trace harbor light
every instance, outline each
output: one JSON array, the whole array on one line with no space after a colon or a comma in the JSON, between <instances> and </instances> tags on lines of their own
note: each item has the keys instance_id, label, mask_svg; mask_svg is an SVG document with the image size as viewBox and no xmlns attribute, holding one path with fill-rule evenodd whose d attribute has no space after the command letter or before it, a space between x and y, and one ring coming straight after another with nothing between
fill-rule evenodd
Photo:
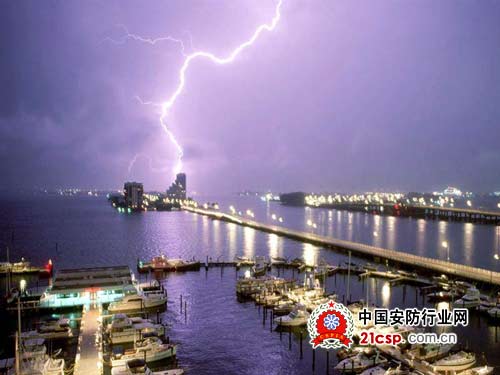
<instances>
[{"instance_id":1,"label":"harbor light","mask_svg":"<svg viewBox=\"0 0 500 375\"><path fill-rule=\"evenodd\" d=\"M375 231L374 230L373 235L374 237L378 237L378 233Z\"/></svg>"},{"instance_id":2,"label":"harbor light","mask_svg":"<svg viewBox=\"0 0 500 375\"><path fill-rule=\"evenodd\" d=\"M472 202L469 200L468 199L466 203L468 207L471 207L472 206Z\"/></svg>"},{"instance_id":3,"label":"harbor light","mask_svg":"<svg viewBox=\"0 0 500 375\"><path fill-rule=\"evenodd\" d=\"M244 275L246 279L250 278L251 275L250 270L246 270Z\"/></svg>"},{"instance_id":4,"label":"harbor light","mask_svg":"<svg viewBox=\"0 0 500 375\"><path fill-rule=\"evenodd\" d=\"M494 255L494 259L496 260L500 260L500 257L498 253L497 253L495 254Z\"/></svg>"},{"instance_id":5,"label":"harbor light","mask_svg":"<svg viewBox=\"0 0 500 375\"><path fill-rule=\"evenodd\" d=\"M283 223L283 218L281 217L279 217L278 220L280 223Z\"/></svg>"},{"instance_id":6,"label":"harbor light","mask_svg":"<svg viewBox=\"0 0 500 375\"><path fill-rule=\"evenodd\" d=\"M272 220L277 220L277 218L276 214L272 214L271 216Z\"/></svg>"}]
</instances>

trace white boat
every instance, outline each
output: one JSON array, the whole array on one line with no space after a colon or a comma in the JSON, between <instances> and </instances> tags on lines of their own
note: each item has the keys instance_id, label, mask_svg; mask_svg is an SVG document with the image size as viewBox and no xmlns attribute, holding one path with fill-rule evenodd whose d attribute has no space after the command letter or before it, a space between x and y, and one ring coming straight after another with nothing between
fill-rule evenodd
<instances>
[{"instance_id":1,"label":"white boat","mask_svg":"<svg viewBox=\"0 0 500 375\"><path fill-rule=\"evenodd\" d=\"M400 363L397 367L388 368L385 372L384 374L387 375L417 375L417 373L413 371L402 367Z\"/></svg>"},{"instance_id":2,"label":"white boat","mask_svg":"<svg viewBox=\"0 0 500 375\"><path fill-rule=\"evenodd\" d=\"M353 357L347 358L339 362L335 367L335 369L341 372L354 372L358 373L375 366L385 364L388 362L386 358L382 356L377 352L376 354L370 357L363 353L359 353Z\"/></svg>"},{"instance_id":3,"label":"white boat","mask_svg":"<svg viewBox=\"0 0 500 375\"><path fill-rule=\"evenodd\" d=\"M185 370L179 369L173 369L161 371L154 371L150 370L146 363L143 359L135 359L127 362L125 366L119 367L113 367L111 373L113 375L131 375L135 374L156 375L183 375Z\"/></svg>"},{"instance_id":4,"label":"white boat","mask_svg":"<svg viewBox=\"0 0 500 375\"><path fill-rule=\"evenodd\" d=\"M491 317L496 319L500 319L500 309L499 305L488 310L487 312L490 316Z\"/></svg>"},{"instance_id":5,"label":"white boat","mask_svg":"<svg viewBox=\"0 0 500 375\"><path fill-rule=\"evenodd\" d=\"M266 271L267 271L268 265L267 261L265 257L257 256L255 259L255 264L252 268L252 269L254 276L260 276L265 275Z\"/></svg>"},{"instance_id":6,"label":"white boat","mask_svg":"<svg viewBox=\"0 0 500 375\"><path fill-rule=\"evenodd\" d=\"M50 329L46 326L42 331L40 326L39 330L34 330L21 333L21 339L24 340L37 339L41 338L46 339L66 339L72 337L73 335L71 328L69 326L64 328L60 327Z\"/></svg>"},{"instance_id":7,"label":"white boat","mask_svg":"<svg viewBox=\"0 0 500 375\"><path fill-rule=\"evenodd\" d=\"M176 345L170 344L163 344L159 338L155 337L149 337L145 339L135 342L135 348L121 352L117 350L111 355L110 361L111 367L120 366L125 366L128 361L135 359L143 359L148 363L157 361L176 356ZM120 347L115 349L121 349Z\"/></svg>"},{"instance_id":8,"label":"white boat","mask_svg":"<svg viewBox=\"0 0 500 375\"><path fill-rule=\"evenodd\" d=\"M69 326L69 319L65 318L50 318L46 320L40 325L40 326L38 330L41 332L66 331Z\"/></svg>"},{"instance_id":9,"label":"white boat","mask_svg":"<svg viewBox=\"0 0 500 375\"><path fill-rule=\"evenodd\" d=\"M486 366L483 366L472 368L460 373L460 375L485 375L492 374L494 370L494 367L489 366L485 365Z\"/></svg>"},{"instance_id":10,"label":"white boat","mask_svg":"<svg viewBox=\"0 0 500 375\"><path fill-rule=\"evenodd\" d=\"M139 317L129 317L125 314L114 314L111 322L107 327L106 331L112 344L117 344L121 343L132 342L145 336L164 336L165 332L165 327L161 324L155 324L150 320Z\"/></svg>"},{"instance_id":11,"label":"white boat","mask_svg":"<svg viewBox=\"0 0 500 375\"><path fill-rule=\"evenodd\" d=\"M453 302L453 307L456 308L467 308L476 307L480 305L481 301L480 297L480 293L478 289L474 287L471 287L467 289L466 294L459 299Z\"/></svg>"},{"instance_id":12,"label":"white boat","mask_svg":"<svg viewBox=\"0 0 500 375\"><path fill-rule=\"evenodd\" d=\"M164 307L167 301L167 299L164 293L151 293L147 295L139 294L132 294L124 296L122 300L120 301L110 303L108 307L108 312L113 313L139 311L146 309L152 309L156 308L159 309Z\"/></svg>"},{"instance_id":13,"label":"white boat","mask_svg":"<svg viewBox=\"0 0 500 375\"><path fill-rule=\"evenodd\" d=\"M442 345L438 344L422 344L410 350L411 355L416 359L420 360L424 360L428 362L435 360L448 354L454 345L452 344L446 344Z\"/></svg>"},{"instance_id":14,"label":"white boat","mask_svg":"<svg viewBox=\"0 0 500 375\"><path fill-rule=\"evenodd\" d=\"M65 363L64 359L58 359L48 358L44 365L43 370L43 375L64 375L64 367Z\"/></svg>"},{"instance_id":15,"label":"white boat","mask_svg":"<svg viewBox=\"0 0 500 375\"><path fill-rule=\"evenodd\" d=\"M437 361L433 364L433 370L443 372L462 371L470 368L476 363L476 359L475 354L469 352L462 351L450 355L444 358Z\"/></svg>"},{"instance_id":16,"label":"white boat","mask_svg":"<svg viewBox=\"0 0 500 375\"><path fill-rule=\"evenodd\" d=\"M278 326L301 326L306 325L309 318L309 313L301 309L297 309L284 316L275 318L274 321Z\"/></svg>"},{"instance_id":17,"label":"white boat","mask_svg":"<svg viewBox=\"0 0 500 375\"><path fill-rule=\"evenodd\" d=\"M384 375L386 374L386 370L384 367L380 366L376 366L362 371L360 375Z\"/></svg>"}]
</instances>

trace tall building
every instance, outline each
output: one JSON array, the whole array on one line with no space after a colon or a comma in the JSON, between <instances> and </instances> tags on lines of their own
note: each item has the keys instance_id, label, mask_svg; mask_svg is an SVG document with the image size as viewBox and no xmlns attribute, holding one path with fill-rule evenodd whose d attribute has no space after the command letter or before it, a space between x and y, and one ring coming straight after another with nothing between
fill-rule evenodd
<instances>
[{"instance_id":1,"label":"tall building","mask_svg":"<svg viewBox=\"0 0 500 375\"><path fill-rule=\"evenodd\" d=\"M142 210L143 206L143 184L135 182L126 182L124 185L124 195L125 203L127 207L133 210Z\"/></svg>"},{"instance_id":2,"label":"tall building","mask_svg":"<svg viewBox=\"0 0 500 375\"><path fill-rule=\"evenodd\" d=\"M186 199L186 192L187 188L186 179L186 174L184 173L180 173L176 175L176 179L168 189L167 191L167 195L169 198L178 199L182 199L182 200Z\"/></svg>"}]
</instances>

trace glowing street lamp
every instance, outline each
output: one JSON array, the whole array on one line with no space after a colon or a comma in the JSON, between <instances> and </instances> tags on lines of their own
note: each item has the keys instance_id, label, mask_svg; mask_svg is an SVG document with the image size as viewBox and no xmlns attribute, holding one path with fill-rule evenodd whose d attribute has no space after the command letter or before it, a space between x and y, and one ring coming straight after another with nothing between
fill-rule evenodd
<instances>
[{"instance_id":1,"label":"glowing street lamp","mask_svg":"<svg viewBox=\"0 0 500 375\"><path fill-rule=\"evenodd\" d=\"M450 261L449 248L449 243L447 241L443 241L441 245L442 245L442 247L447 249L447 259L448 263Z\"/></svg>"}]
</instances>

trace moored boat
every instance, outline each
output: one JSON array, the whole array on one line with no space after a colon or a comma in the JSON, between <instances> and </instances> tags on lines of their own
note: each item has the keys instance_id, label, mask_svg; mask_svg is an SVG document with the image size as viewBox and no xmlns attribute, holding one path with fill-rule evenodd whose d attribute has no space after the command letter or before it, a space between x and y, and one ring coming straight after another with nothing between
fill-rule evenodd
<instances>
[{"instance_id":1,"label":"moored boat","mask_svg":"<svg viewBox=\"0 0 500 375\"><path fill-rule=\"evenodd\" d=\"M461 351L450 355L435 362L432 366L434 371L450 373L454 371L463 371L468 369L472 367L476 363L476 359L475 354L470 352Z\"/></svg>"},{"instance_id":2,"label":"moored boat","mask_svg":"<svg viewBox=\"0 0 500 375\"><path fill-rule=\"evenodd\" d=\"M183 375L185 370L179 369L173 369L161 371L154 371L150 370L146 363L143 359L134 359L127 361L126 366L121 366L113 367L111 373L113 375L131 375L135 374L156 375Z\"/></svg>"},{"instance_id":3,"label":"moored boat","mask_svg":"<svg viewBox=\"0 0 500 375\"><path fill-rule=\"evenodd\" d=\"M152 321L138 317L129 317L125 314L114 314L111 321L106 330L106 333L109 338L109 340L112 344L116 344L129 342L133 342L136 340L146 336L155 336L162 337L165 333L165 327L160 324L154 324Z\"/></svg>"},{"instance_id":4,"label":"moored boat","mask_svg":"<svg viewBox=\"0 0 500 375\"><path fill-rule=\"evenodd\" d=\"M114 313L122 313L133 312L150 309L159 309L164 307L167 301L165 294L161 293L157 293L148 295L140 294L131 294L124 296L122 300L110 303L108 307L108 311L113 314Z\"/></svg>"},{"instance_id":5,"label":"moored boat","mask_svg":"<svg viewBox=\"0 0 500 375\"><path fill-rule=\"evenodd\" d=\"M115 348L108 362L112 367L119 366L125 366L128 361L135 359L144 359L146 363L153 362L173 357L176 355L176 345L170 344L163 344L159 338L155 337L149 337L145 339L136 341L134 349L127 350L123 351L123 348Z\"/></svg>"}]
</instances>

